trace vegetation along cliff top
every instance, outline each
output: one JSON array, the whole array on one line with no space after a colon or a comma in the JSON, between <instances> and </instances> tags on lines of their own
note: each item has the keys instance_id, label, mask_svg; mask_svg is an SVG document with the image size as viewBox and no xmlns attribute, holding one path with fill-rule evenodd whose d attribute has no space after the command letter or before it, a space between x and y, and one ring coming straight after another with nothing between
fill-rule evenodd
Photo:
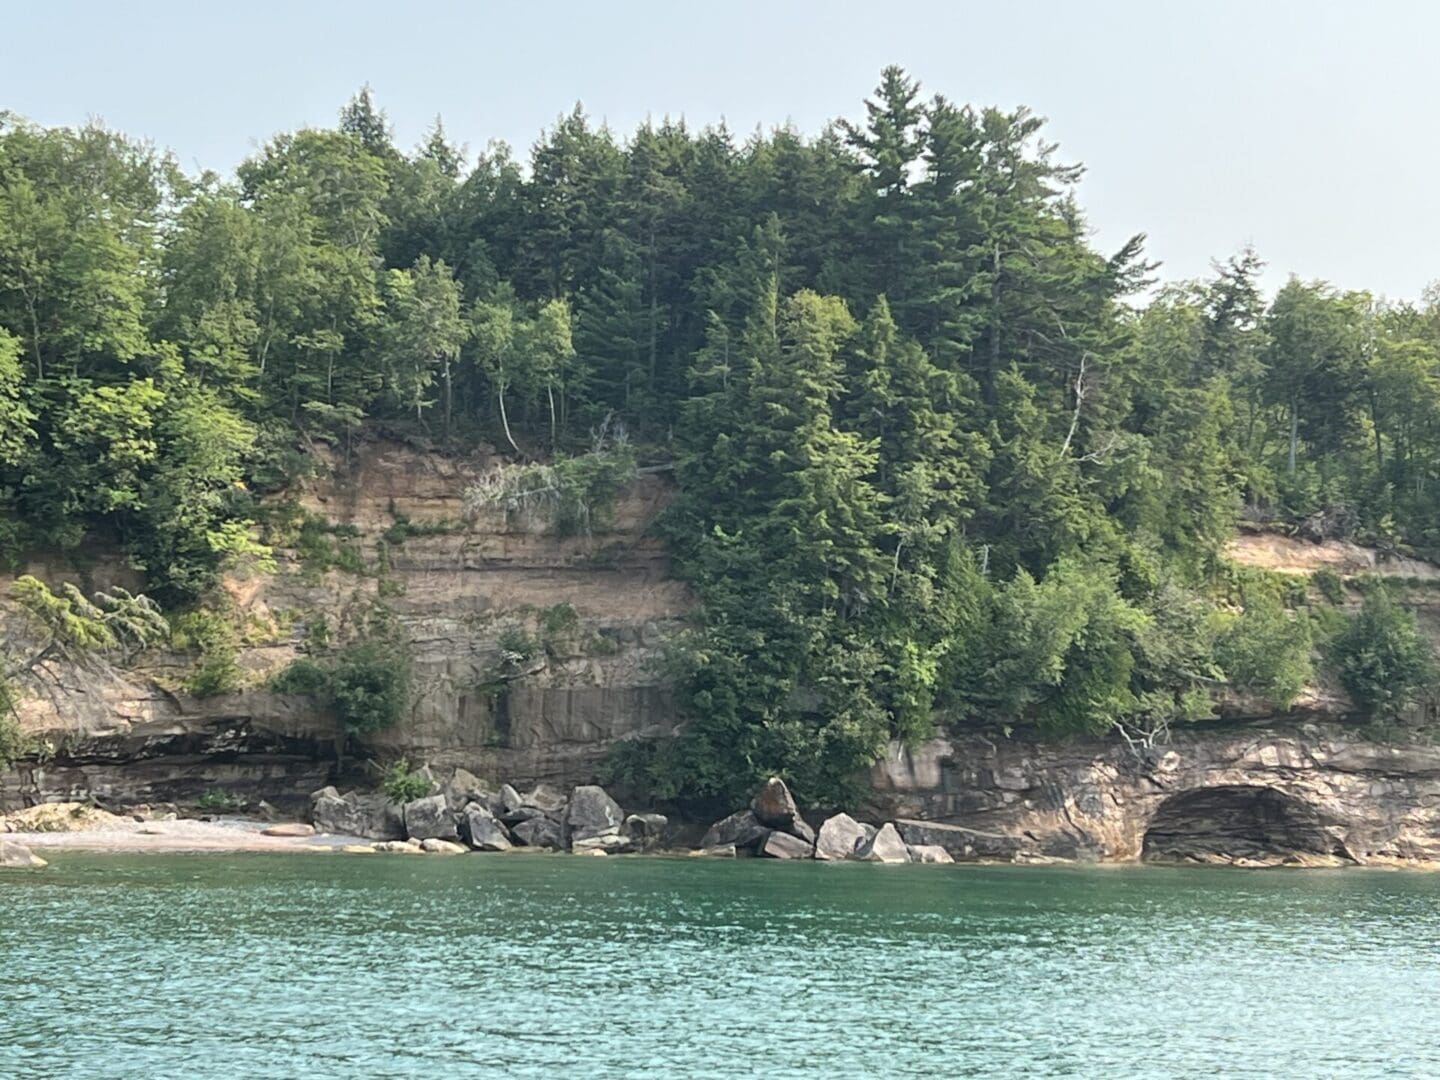
<instances>
[{"instance_id":1,"label":"vegetation along cliff top","mask_svg":"<svg viewBox=\"0 0 1440 1080\"><path fill-rule=\"evenodd\" d=\"M668 648L665 673L684 723L675 736L629 742L612 769L659 796L734 796L774 773L806 800L837 800L894 737L915 740L942 726L1030 725L1049 735L1113 732L1142 747L1178 723L1210 721L1237 694L1282 711L1310 688L1329 686L1363 719L1420 716L1434 680L1427 634L1384 570L1404 566L1403 589L1424 591L1440 536L1440 303L1397 304L1299 279L1263 296L1256 252L1238 251L1204 280L1158 285L1140 235L1113 252L1094 249L1074 190L1082 170L1047 140L1039 115L952 103L891 67L866 102L867 119L805 134L784 126L750 136L668 122L617 135L575 109L542 134L524 161L497 145L471 158L437 126L418 148L398 148L368 90L345 105L336 128L278 135L229 176L187 173L149 144L100 127L46 128L0 113L0 554L11 565L120 549L138 573L137 591L84 592L21 577L13 597L31 629L6 641L4 704L43 690L40 668L56 656L141 648L167 634L224 636L224 573L267 574L291 495L325 462L344 462L377 435L460 455L484 444L509 462L471 490L467 508L543 509L559 528L584 532L638 473L670 477L675 493L656 526L699 605L691 627ZM394 723L407 708L404 653L381 606L343 641L318 641L284 686L338 708L360 735ZM222 688L231 674L219 648L190 689ZM0 719L0 758L27 752L22 732ZM1351 560L1294 554L1327 543Z\"/></svg>"}]
</instances>

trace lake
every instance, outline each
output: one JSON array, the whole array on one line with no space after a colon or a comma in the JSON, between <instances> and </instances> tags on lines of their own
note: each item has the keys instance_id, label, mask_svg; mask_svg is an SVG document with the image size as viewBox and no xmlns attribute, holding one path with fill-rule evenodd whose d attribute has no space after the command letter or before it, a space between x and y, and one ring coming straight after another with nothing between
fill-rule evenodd
<instances>
[{"instance_id":1,"label":"lake","mask_svg":"<svg viewBox=\"0 0 1440 1080\"><path fill-rule=\"evenodd\" d=\"M34 1078L673 1077L1434 1077L1440 1072L1440 877L1404 872L1062 867L904 866L551 856L103 855L59 852L48 871L0 876L0 1077Z\"/></svg>"}]
</instances>

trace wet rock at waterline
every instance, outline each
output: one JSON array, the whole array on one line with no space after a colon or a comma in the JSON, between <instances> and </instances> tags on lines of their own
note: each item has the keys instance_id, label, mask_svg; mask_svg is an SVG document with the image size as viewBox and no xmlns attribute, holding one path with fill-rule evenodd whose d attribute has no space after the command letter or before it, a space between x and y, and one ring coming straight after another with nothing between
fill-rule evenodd
<instances>
[{"instance_id":1,"label":"wet rock at waterline","mask_svg":"<svg viewBox=\"0 0 1440 1080\"><path fill-rule=\"evenodd\" d=\"M907 845L911 861L916 863L949 864L955 861L944 847L937 845L919 844L921 845Z\"/></svg>"},{"instance_id":2,"label":"wet rock at waterline","mask_svg":"<svg viewBox=\"0 0 1440 1080\"><path fill-rule=\"evenodd\" d=\"M858 822L847 814L839 813L825 820L818 833L814 857L821 860L841 860L853 858L859 846L870 839L875 830Z\"/></svg>"},{"instance_id":3,"label":"wet rock at waterline","mask_svg":"<svg viewBox=\"0 0 1440 1080\"><path fill-rule=\"evenodd\" d=\"M689 854L695 857L732 858L737 857L737 850L734 844L726 844L700 848L692 850Z\"/></svg>"},{"instance_id":4,"label":"wet rock at waterline","mask_svg":"<svg viewBox=\"0 0 1440 1080\"><path fill-rule=\"evenodd\" d=\"M465 828L470 846L480 851L508 851L512 846L509 834L502 823L493 816L487 808L479 803L472 803L465 808L464 817Z\"/></svg>"},{"instance_id":5,"label":"wet rock at waterline","mask_svg":"<svg viewBox=\"0 0 1440 1080\"><path fill-rule=\"evenodd\" d=\"M861 845L854 856L858 861L887 863L909 863L910 857L906 844L892 823L885 823L873 837Z\"/></svg>"},{"instance_id":6,"label":"wet rock at waterline","mask_svg":"<svg viewBox=\"0 0 1440 1080\"><path fill-rule=\"evenodd\" d=\"M810 843L801 838L785 832L775 830L770 832L759 848L759 854L766 857L780 859L807 859L813 857L813 849Z\"/></svg>"},{"instance_id":7,"label":"wet rock at waterline","mask_svg":"<svg viewBox=\"0 0 1440 1080\"><path fill-rule=\"evenodd\" d=\"M768 830L758 820L752 810L746 808L714 823L702 838L700 847L709 848L732 845L738 849L753 846L764 839Z\"/></svg>"},{"instance_id":8,"label":"wet rock at waterline","mask_svg":"<svg viewBox=\"0 0 1440 1080\"><path fill-rule=\"evenodd\" d=\"M571 851L575 854L586 854L598 852L606 854L624 854L638 850L635 840L617 833L606 833L599 835L572 840Z\"/></svg>"},{"instance_id":9,"label":"wet rock at waterline","mask_svg":"<svg viewBox=\"0 0 1440 1080\"><path fill-rule=\"evenodd\" d=\"M13 841L0 841L0 869L36 869L43 868L48 865L47 861L34 854L28 847Z\"/></svg>"}]
</instances>

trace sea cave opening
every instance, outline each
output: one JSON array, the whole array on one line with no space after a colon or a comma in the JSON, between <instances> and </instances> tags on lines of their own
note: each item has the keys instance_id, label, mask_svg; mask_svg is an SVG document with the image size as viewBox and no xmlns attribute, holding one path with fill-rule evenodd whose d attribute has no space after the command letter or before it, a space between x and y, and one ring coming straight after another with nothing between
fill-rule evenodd
<instances>
[{"instance_id":1,"label":"sea cave opening","mask_svg":"<svg viewBox=\"0 0 1440 1080\"><path fill-rule=\"evenodd\" d=\"M1222 861L1237 860L1276 861L1299 855L1342 855L1343 848L1329 831L1319 811L1307 801L1264 786L1231 785L1206 788L1177 794L1162 802L1148 825L1142 845L1142 859L1149 861Z\"/></svg>"}]
</instances>

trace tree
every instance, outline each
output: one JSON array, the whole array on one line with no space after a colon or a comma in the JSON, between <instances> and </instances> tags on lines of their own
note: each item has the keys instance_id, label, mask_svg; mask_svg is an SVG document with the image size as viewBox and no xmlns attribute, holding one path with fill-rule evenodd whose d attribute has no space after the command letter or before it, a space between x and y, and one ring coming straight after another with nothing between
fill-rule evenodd
<instances>
[{"instance_id":1,"label":"tree","mask_svg":"<svg viewBox=\"0 0 1440 1080\"><path fill-rule=\"evenodd\" d=\"M453 369L471 329L461 314L461 290L444 262L434 262L422 255L411 270L389 270L386 279L387 320L384 348L392 391L397 401L415 412L416 421L424 423L425 393L433 383L437 367L444 387L443 428L446 439L450 436L453 404Z\"/></svg>"},{"instance_id":2,"label":"tree","mask_svg":"<svg viewBox=\"0 0 1440 1080\"><path fill-rule=\"evenodd\" d=\"M1375 587L1367 594L1359 613L1349 618L1344 628L1331 644L1331 655L1341 682L1357 706L1367 713L1379 717L1391 717L1413 701L1434 682L1435 675L1434 658L1429 646L1418 630L1414 613L1396 606L1386 587Z\"/></svg>"}]
</instances>

